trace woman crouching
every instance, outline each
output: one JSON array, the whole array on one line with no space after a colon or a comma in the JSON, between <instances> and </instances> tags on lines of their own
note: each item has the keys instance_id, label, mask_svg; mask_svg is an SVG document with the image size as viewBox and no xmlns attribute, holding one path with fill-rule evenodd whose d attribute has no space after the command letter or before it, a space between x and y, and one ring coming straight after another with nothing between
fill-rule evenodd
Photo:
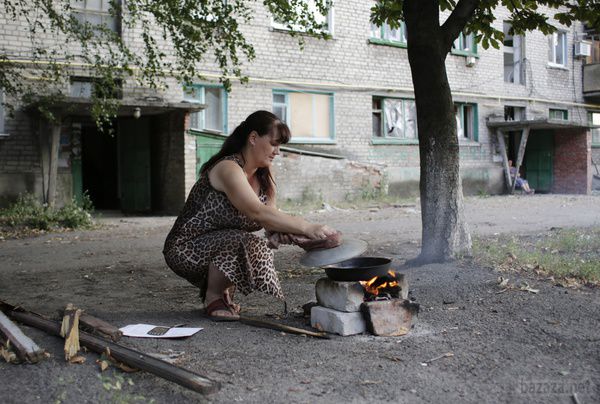
<instances>
[{"instance_id":1,"label":"woman crouching","mask_svg":"<svg viewBox=\"0 0 600 404\"><path fill-rule=\"evenodd\" d=\"M166 239L163 252L168 266L177 274L200 288L200 295L203 299L207 316L215 321L231 321L239 319L239 307L232 302L232 291L235 287L245 295L255 290L283 299L283 294L273 263L273 253L269 247L266 239L252 233L263 228L268 231L302 235L314 240L327 238L337 232L326 226L307 222L301 218L291 216L279 211L275 204L275 184L270 171L273 160L279 153L279 146L288 142L290 138L289 128L272 113L265 111L257 111L248 116L225 141L220 151L202 166L199 180L193 187L180 214Z\"/></svg>"}]
</instances>

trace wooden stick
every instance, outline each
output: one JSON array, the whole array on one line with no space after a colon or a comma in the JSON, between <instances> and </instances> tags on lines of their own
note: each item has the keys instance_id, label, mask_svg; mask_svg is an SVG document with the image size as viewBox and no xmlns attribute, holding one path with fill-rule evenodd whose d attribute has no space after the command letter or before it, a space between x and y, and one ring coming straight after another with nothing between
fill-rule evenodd
<instances>
[{"instance_id":1,"label":"wooden stick","mask_svg":"<svg viewBox=\"0 0 600 404\"><path fill-rule=\"evenodd\" d=\"M0 310L0 332L6 336L14 349L19 359L28 361L32 363L36 363L41 359L45 357L45 352L36 343L23 333L21 329L15 324Z\"/></svg>"},{"instance_id":2,"label":"wooden stick","mask_svg":"<svg viewBox=\"0 0 600 404\"><path fill-rule=\"evenodd\" d=\"M330 336L325 333L319 333L299 328L293 327L270 321L250 317L240 316L240 322L244 324L258 327L265 328L282 331L294 334L305 335L323 339L330 339Z\"/></svg>"},{"instance_id":3,"label":"wooden stick","mask_svg":"<svg viewBox=\"0 0 600 404\"><path fill-rule=\"evenodd\" d=\"M212 393L218 391L221 387L219 382L182 368L173 365L140 352L94 336L81 331L79 337L81 345L99 354L105 352L107 347L110 349L111 355L115 359L128 365L146 371L190 389L205 394ZM44 318L24 311L18 311L14 310L9 312L9 316L21 323L35 327L54 335L59 336L61 327L59 323Z\"/></svg>"},{"instance_id":4,"label":"wooden stick","mask_svg":"<svg viewBox=\"0 0 600 404\"><path fill-rule=\"evenodd\" d=\"M100 333L110 338L114 342L119 341L123 334L117 327L105 321L90 315L84 312L80 317L79 321L81 325L90 329L91 331Z\"/></svg>"}]
</instances>

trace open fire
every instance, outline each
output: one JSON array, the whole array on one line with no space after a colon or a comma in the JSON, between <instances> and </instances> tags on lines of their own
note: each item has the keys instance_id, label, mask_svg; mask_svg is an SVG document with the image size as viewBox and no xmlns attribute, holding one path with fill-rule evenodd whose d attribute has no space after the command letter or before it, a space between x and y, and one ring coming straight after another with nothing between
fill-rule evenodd
<instances>
[{"instance_id":1,"label":"open fire","mask_svg":"<svg viewBox=\"0 0 600 404\"><path fill-rule=\"evenodd\" d=\"M360 283L363 287L365 291L365 301L373 301L397 299L400 298L401 291L402 289L396 277L396 273L390 270L387 275L373 278L368 281L360 281Z\"/></svg>"}]
</instances>

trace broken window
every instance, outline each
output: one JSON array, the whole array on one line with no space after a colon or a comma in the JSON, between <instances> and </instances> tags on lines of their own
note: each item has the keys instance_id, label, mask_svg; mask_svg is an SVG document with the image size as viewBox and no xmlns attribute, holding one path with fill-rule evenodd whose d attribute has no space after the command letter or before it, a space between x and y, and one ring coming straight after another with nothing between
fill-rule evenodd
<instances>
[{"instance_id":1,"label":"broken window","mask_svg":"<svg viewBox=\"0 0 600 404\"><path fill-rule=\"evenodd\" d=\"M205 104L205 109L190 114L190 128L201 131L222 133L226 133L227 94L221 86L207 85L193 85L184 88L184 100L189 102L196 103Z\"/></svg>"},{"instance_id":2,"label":"broken window","mask_svg":"<svg viewBox=\"0 0 600 404\"><path fill-rule=\"evenodd\" d=\"M451 52L454 54L469 56L477 56L477 48L475 38L473 34L469 33L461 32L452 44L452 48Z\"/></svg>"},{"instance_id":3,"label":"broken window","mask_svg":"<svg viewBox=\"0 0 600 404\"><path fill-rule=\"evenodd\" d=\"M549 112L549 119L554 120L568 120L568 110L558 109L550 109Z\"/></svg>"},{"instance_id":4,"label":"broken window","mask_svg":"<svg viewBox=\"0 0 600 404\"><path fill-rule=\"evenodd\" d=\"M407 38L406 29L405 23L401 20L399 28L392 29L389 24L385 23L381 26L371 23L371 27L370 34L371 42L378 43L406 46L407 42Z\"/></svg>"},{"instance_id":5,"label":"broken window","mask_svg":"<svg viewBox=\"0 0 600 404\"><path fill-rule=\"evenodd\" d=\"M600 146L600 112L590 112L588 113L589 121L590 125L595 126L599 126L596 128L592 128L592 144L596 146Z\"/></svg>"},{"instance_id":6,"label":"broken window","mask_svg":"<svg viewBox=\"0 0 600 404\"><path fill-rule=\"evenodd\" d=\"M505 106L504 109L504 117L505 121L518 121L525 120L526 118L526 108L524 107L512 106Z\"/></svg>"},{"instance_id":7,"label":"broken window","mask_svg":"<svg viewBox=\"0 0 600 404\"><path fill-rule=\"evenodd\" d=\"M89 24L93 27L102 26L115 32L119 32L118 19L113 9L111 12L111 0L70 0L70 4L74 18L83 24Z\"/></svg>"},{"instance_id":8,"label":"broken window","mask_svg":"<svg viewBox=\"0 0 600 404\"><path fill-rule=\"evenodd\" d=\"M504 44L503 48L504 58L504 81L506 82L525 85L525 44L524 37L520 35L514 35L511 33L512 23L504 22Z\"/></svg>"},{"instance_id":9,"label":"broken window","mask_svg":"<svg viewBox=\"0 0 600 404\"><path fill-rule=\"evenodd\" d=\"M478 141L478 125L477 108L476 104L468 104L458 103L454 105L457 128L457 135L460 140L467 140Z\"/></svg>"},{"instance_id":10,"label":"broken window","mask_svg":"<svg viewBox=\"0 0 600 404\"><path fill-rule=\"evenodd\" d=\"M292 140L296 142L330 142L333 138L334 129L333 120L333 93L289 91L277 90L273 92L273 113L289 126L293 136Z\"/></svg>"},{"instance_id":11,"label":"broken window","mask_svg":"<svg viewBox=\"0 0 600 404\"><path fill-rule=\"evenodd\" d=\"M385 138L414 140L418 139L416 108L414 100L408 99L402 99L375 97L373 99L373 109L372 113L373 119L373 137L378 138Z\"/></svg>"},{"instance_id":12,"label":"broken window","mask_svg":"<svg viewBox=\"0 0 600 404\"><path fill-rule=\"evenodd\" d=\"M549 64L554 65L566 67L567 65L567 37L566 32L556 32L549 36Z\"/></svg>"},{"instance_id":13,"label":"broken window","mask_svg":"<svg viewBox=\"0 0 600 404\"><path fill-rule=\"evenodd\" d=\"M321 30L330 34L333 34L333 19L334 15L332 2L324 2L327 6L328 11L326 15L322 14L316 4L316 0L306 0L308 10L312 13L317 24L321 25L322 29ZM305 28L301 26L289 25L287 22L278 20L275 18L272 19L272 27L276 29L285 30L290 30L300 32L304 32Z\"/></svg>"}]
</instances>

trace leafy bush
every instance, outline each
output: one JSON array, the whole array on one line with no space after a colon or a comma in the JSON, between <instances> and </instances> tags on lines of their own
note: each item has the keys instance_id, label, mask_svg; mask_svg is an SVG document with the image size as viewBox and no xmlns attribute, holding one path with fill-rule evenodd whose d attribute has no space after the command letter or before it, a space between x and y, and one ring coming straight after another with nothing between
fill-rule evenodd
<instances>
[{"instance_id":1,"label":"leafy bush","mask_svg":"<svg viewBox=\"0 0 600 404\"><path fill-rule=\"evenodd\" d=\"M25 194L18 197L17 201L7 208L0 211L0 226L19 227L24 227L42 230L48 230L55 227L64 228L89 228L94 224L90 213L93 211L92 203L87 194L84 194L81 204L73 200L57 210L42 204L32 194Z\"/></svg>"}]
</instances>

